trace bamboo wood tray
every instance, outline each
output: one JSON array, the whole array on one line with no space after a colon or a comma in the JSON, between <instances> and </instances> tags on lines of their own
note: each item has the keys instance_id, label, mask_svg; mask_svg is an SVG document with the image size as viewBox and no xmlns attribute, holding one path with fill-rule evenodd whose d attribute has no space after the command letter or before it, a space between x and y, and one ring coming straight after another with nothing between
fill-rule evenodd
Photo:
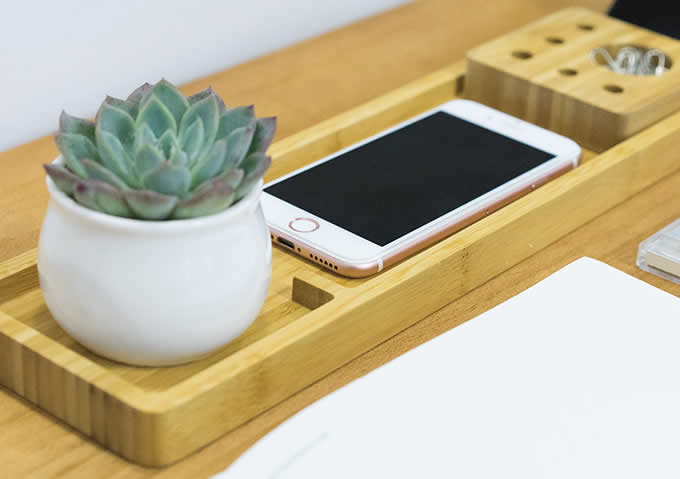
<instances>
[{"instance_id":1,"label":"bamboo wood tray","mask_svg":"<svg viewBox=\"0 0 680 479\"><path fill-rule=\"evenodd\" d=\"M268 298L257 320L241 337L204 360L186 365L166 368L137 368L112 362L88 352L58 327L45 307L38 285L35 250L0 264L0 383L109 449L134 462L154 466L166 465L178 460L262 412L536 252L629 197L680 168L676 152L680 143L680 112L669 117L598 156L586 151L580 167L421 253L371 278L345 279L276 247L273 253L273 276ZM465 65L463 61L273 145L274 162L267 179L272 179L464 93Z\"/></svg>"}]
</instances>

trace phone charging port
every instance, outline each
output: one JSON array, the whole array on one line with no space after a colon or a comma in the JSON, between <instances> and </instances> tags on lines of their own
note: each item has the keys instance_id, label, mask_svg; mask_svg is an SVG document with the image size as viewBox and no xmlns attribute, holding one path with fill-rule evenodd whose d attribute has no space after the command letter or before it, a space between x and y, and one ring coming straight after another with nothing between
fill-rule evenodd
<instances>
[{"instance_id":1,"label":"phone charging port","mask_svg":"<svg viewBox=\"0 0 680 479\"><path fill-rule=\"evenodd\" d=\"M290 241L286 239L279 237L277 237L277 242L291 249L295 249L295 248L294 244Z\"/></svg>"}]
</instances>

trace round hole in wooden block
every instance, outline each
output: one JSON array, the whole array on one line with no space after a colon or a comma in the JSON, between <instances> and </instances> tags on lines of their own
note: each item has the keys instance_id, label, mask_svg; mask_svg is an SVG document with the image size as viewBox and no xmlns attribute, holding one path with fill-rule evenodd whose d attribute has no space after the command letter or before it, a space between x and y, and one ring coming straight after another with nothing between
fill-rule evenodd
<instances>
[{"instance_id":1,"label":"round hole in wooden block","mask_svg":"<svg viewBox=\"0 0 680 479\"><path fill-rule=\"evenodd\" d=\"M532 58L533 54L531 52L523 50L517 50L512 52L512 56L516 58L524 60Z\"/></svg>"},{"instance_id":2,"label":"round hole in wooden block","mask_svg":"<svg viewBox=\"0 0 680 479\"><path fill-rule=\"evenodd\" d=\"M563 38L559 37L552 36L546 38L546 41L552 44L562 44L566 41Z\"/></svg>"},{"instance_id":3,"label":"round hole in wooden block","mask_svg":"<svg viewBox=\"0 0 680 479\"><path fill-rule=\"evenodd\" d=\"M580 30L587 31L591 31L595 29L595 26L590 24L579 24L578 27Z\"/></svg>"},{"instance_id":4,"label":"round hole in wooden block","mask_svg":"<svg viewBox=\"0 0 680 479\"><path fill-rule=\"evenodd\" d=\"M559 73L565 76L574 76L578 74L578 70L570 68L563 68L559 70Z\"/></svg>"},{"instance_id":5,"label":"round hole in wooden block","mask_svg":"<svg viewBox=\"0 0 680 479\"><path fill-rule=\"evenodd\" d=\"M609 92L614 93L621 93L625 90L620 86L612 84L604 85L604 89Z\"/></svg>"}]
</instances>

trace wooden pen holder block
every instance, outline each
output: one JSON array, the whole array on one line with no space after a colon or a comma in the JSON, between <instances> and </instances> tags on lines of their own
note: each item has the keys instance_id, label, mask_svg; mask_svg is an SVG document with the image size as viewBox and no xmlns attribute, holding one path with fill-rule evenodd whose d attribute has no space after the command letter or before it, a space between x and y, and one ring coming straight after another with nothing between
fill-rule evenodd
<instances>
[{"instance_id":1,"label":"wooden pen holder block","mask_svg":"<svg viewBox=\"0 0 680 479\"><path fill-rule=\"evenodd\" d=\"M582 8L568 8L472 50L467 55L466 97L503 111L573 139L582 145L597 152L602 152L672 113L680 108L680 68L672 62L680 60L680 42L633 25ZM604 47L615 54L622 45L631 45L662 50L666 56L666 72L661 75L629 75L615 72L594 60L590 52L599 47Z\"/></svg>"}]
</instances>

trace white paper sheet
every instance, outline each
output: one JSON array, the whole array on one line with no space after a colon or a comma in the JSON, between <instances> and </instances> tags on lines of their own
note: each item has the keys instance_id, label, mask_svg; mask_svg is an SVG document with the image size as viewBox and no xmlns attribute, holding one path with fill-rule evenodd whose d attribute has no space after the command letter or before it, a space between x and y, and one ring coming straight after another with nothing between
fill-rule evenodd
<instances>
[{"instance_id":1,"label":"white paper sheet","mask_svg":"<svg viewBox=\"0 0 680 479\"><path fill-rule=\"evenodd\" d=\"M217 478L221 479L392 478L680 478L680 299L592 259L582 258L503 304L409 352L308 407L263 438Z\"/></svg>"}]
</instances>

